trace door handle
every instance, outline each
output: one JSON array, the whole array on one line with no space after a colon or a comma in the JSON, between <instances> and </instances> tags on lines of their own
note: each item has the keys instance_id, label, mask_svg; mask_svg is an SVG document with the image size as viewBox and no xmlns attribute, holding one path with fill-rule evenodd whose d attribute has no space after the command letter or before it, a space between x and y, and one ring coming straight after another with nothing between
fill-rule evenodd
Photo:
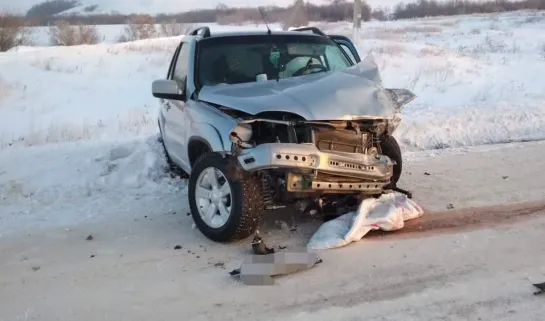
<instances>
[{"instance_id":1,"label":"door handle","mask_svg":"<svg viewBox=\"0 0 545 321\"><path fill-rule=\"evenodd\" d=\"M166 102L165 105L165 109L168 110L171 108L171 104L168 102Z\"/></svg>"}]
</instances>

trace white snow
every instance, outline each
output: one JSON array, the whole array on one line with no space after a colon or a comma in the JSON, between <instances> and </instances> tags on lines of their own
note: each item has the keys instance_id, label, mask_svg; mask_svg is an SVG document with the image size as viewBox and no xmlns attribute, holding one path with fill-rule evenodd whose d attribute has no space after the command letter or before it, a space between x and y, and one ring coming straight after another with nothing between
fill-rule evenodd
<instances>
[{"instance_id":1,"label":"white snow","mask_svg":"<svg viewBox=\"0 0 545 321\"><path fill-rule=\"evenodd\" d=\"M0 54L0 155L0 187L8 191L1 204L0 232L11 230L17 225L38 224L46 221L57 224L73 223L92 215L100 215L100 205L93 206L93 195L98 195L99 202L106 202L112 191L119 193L130 191L142 196L150 203L121 202L115 206L152 208L155 203L148 195L169 198L172 181L157 176L163 160L155 143L157 104L150 91L151 80L164 76L173 51L180 38L163 38L120 44L104 43L97 45L69 47L22 47ZM405 108L401 125L396 133L405 151L413 151L543 139L545 135L545 35L545 17L542 13L518 12L499 15L484 15L364 24L358 44L361 56L372 53L380 66L384 83L388 86L412 89L418 97ZM329 33L349 34L351 30L348 23L314 23ZM114 145L128 149L127 157L113 162L125 162L125 166L113 166L107 156ZM86 202L86 206L78 205L72 215L58 209L69 207L66 196L75 204ZM213 25L212 30L265 28L253 25L242 27ZM179 203L161 202L170 211ZM110 173L103 176L109 166Z\"/></svg>"},{"instance_id":2,"label":"white snow","mask_svg":"<svg viewBox=\"0 0 545 321\"><path fill-rule=\"evenodd\" d=\"M58 226L67 227L90 220L101 220L116 216L120 219L130 219L134 216L160 212L170 213L187 209L179 199L185 195L185 182L173 179L165 175L166 164L156 137L152 137L116 143L114 139L106 143L98 142L56 144L29 148L16 147L0 152L0 234L16 234L24 230L49 228Z\"/></svg>"},{"instance_id":3,"label":"white snow","mask_svg":"<svg viewBox=\"0 0 545 321\"><path fill-rule=\"evenodd\" d=\"M518 13L451 18L385 23L372 23L363 27L363 36L359 48L362 53L372 51L382 69L384 83L389 86L408 88L414 91L418 97L405 109L403 123L396 135L409 148L427 149L498 143L530 139L543 139L545 131L545 83L542 76L545 71L545 52L543 46L545 42L545 15L541 13Z\"/></svg>"},{"instance_id":4,"label":"white snow","mask_svg":"<svg viewBox=\"0 0 545 321\"><path fill-rule=\"evenodd\" d=\"M221 245L210 242L193 229L187 206L185 181L174 180L165 174L166 163L157 140L157 103L151 94L151 81L165 75L172 52L180 38L156 39L114 45L122 26L104 27L105 42L94 46L61 47L22 47L0 54L0 258L0 301L7 302L0 313L0 318L77 319L170 318L185 314L196 319L221 315L227 318L254 319L260 308L266 317L334 319L342 315L356 319L365 313L378 319L392 311L390 319L422 320L452 312L452 320L468 320L472 310L485 320L490 312L500 320L533 318L542 304L531 297L530 281L543 281L542 220L515 227L437 237L433 243L421 240L368 242L325 255L324 264L304 276L287 277L276 291L241 288L227 280L226 270L216 268L216 260L231 262L241 257L249 244ZM403 111L403 121L396 134L405 153L402 183L415 190L416 200L426 210L443 210L449 202L459 207L542 200L544 189L541 171L544 143L483 145L545 139L545 17L543 13L519 12L496 15L478 15L365 24L357 41L362 57L371 51L381 67L383 82L391 87L412 89L418 97ZM293 233L271 229L266 241L305 243L317 226L310 224ZM352 34L349 23L313 23L329 33ZM325 303L322 293L336 306L321 310ZM184 251L172 253L173 244L184 244ZM83 240L90 232L96 235L96 243ZM28 264L43 265L35 274ZM214 25L213 30L239 28ZM40 44L46 45L45 37L37 35ZM90 253L98 254L91 262ZM45 297L46 291L57 294ZM364 290L366 299L359 299Z\"/></svg>"}]
</instances>

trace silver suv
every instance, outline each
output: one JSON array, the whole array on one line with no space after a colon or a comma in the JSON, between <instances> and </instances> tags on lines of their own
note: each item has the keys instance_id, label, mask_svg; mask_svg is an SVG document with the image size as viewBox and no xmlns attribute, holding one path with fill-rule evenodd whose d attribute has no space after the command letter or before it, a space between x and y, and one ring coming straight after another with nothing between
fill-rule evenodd
<instances>
[{"instance_id":1,"label":"silver suv","mask_svg":"<svg viewBox=\"0 0 545 321\"><path fill-rule=\"evenodd\" d=\"M395 189L402 170L402 160L399 146L391 134L399 124L401 108L416 97L406 89L387 89L383 87L377 67L371 59L361 60L352 42L344 36L327 35L315 28L304 28L288 31L211 34L209 27L200 27L184 37L174 53L166 78L153 81L152 94L162 102L158 122L162 143L172 170L189 179L188 190L190 210L196 225L205 236L214 241L223 242L244 238L256 231L264 210L294 205L302 211L325 211L358 205L360 198L379 195L389 189Z\"/></svg>"}]
</instances>

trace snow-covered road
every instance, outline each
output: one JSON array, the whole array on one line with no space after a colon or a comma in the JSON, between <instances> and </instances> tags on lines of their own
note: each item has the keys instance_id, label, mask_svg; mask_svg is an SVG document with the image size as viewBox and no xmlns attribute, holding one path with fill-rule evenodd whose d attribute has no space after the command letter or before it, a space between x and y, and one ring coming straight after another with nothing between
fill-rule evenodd
<instances>
[{"instance_id":1,"label":"snow-covered road","mask_svg":"<svg viewBox=\"0 0 545 321\"><path fill-rule=\"evenodd\" d=\"M250 250L250 240L228 245L215 244L204 238L192 225L192 221L185 211L185 191L172 189L172 185L157 185L155 194L139 193L136 184L132 192L116 193L106 190L93 195L93 201L83 202L76 183L73 189L74 200L67 195L63 203L39 212L42 222L17 233L9 233L0 238L0 286L0 320L167 320L178 318L189 320L438 320L542 320L544 298L532 296L532 283L545 282L545 245L542 241L545 227L545 206L527 205L529 201L543 200L545 176L539 168L545 153L545 143L531 143L522 145L479 148L468 153L448 152L430 159L417 154L408 164L402 185L412 188L419 203L428 209L427 216L439 215L445 219L435 223L447 230L419 232L418 221L411 228L413 233L399 233L367 238L348 247L322 253L323 263L311 270L277 279L273 287L257 287L240 284L228 274ZM268 214L262 230L268 246L303 246L320 222L309 219L296 218L297 232L275 221L288 221L282 211ZM453 202L456 211L469 206L488 206L522 201L474 228L468 218L466 229L449 230L447 222L453 216L445 206ZM32 222L38 218L29 213L21 213L11 221ZM530 206L532 215L521 215L525 206ZM516 216L499 225L501 217ZM59 160L71 158L60 153ZM475 212L486 214L486 207ZM525 166L515 167L521 159ZM81 223L69 226L61 223ZM89 220L89 213L97 214Z\"/></svg>"}]
</instances>

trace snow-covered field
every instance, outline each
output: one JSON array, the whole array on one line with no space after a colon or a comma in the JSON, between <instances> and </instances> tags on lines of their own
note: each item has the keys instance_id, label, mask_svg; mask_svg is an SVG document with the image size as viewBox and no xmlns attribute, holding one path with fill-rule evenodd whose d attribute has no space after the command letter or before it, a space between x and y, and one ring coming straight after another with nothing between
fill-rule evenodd
<instances>
[{"instance_id":1,"label":"snow-covered field","mask_svg":"<svg viewBox=\"0 0 545 321\"><path fill-rule=\"evenodd\" d=\"M159 204L173 211L180 206L177 198L172 196L171 189L178 189L180 185L160 176L164 162L155 143L157 104L150 92L151 81L164 76L173 51L180 38L162 38L121 44L104 43L97 45L69 47L20 47L0 55L0 190L5 192L1 203L0 234L30 225L73 223L89 217L99 216L104 207L92 201L104 202L113 195L133 195L123 198L131 201L115 202L116 207L150 209ZM483 15L365 24L356 40L361 55L372 54L380 66L386 86L412 89L419 98L405 108L403 121L396 134L408 159L415 155L425 155L437 153L446 148L464 149L471 146L543 139L545 133L545 13L517 12L500 15ZM350 35L352 31L348 23L315 23L329 33ZM228 27L213 25L212 30L265 28L260 26ZM140 204L151 199L149 195L173 200ZM82 202L88 205L71 207Z\"/></svg>"},{"instance_id":2,"label":"snow-covered field","mask_svg":"<svg viewBox=\"0 0 545 321\"><path fill-rule=\"evenodd\" d=\"M543 138L545 123L544 110L545 84L543 77L545 64L545 13L516 12L502 15L485 15L389 22L375 22L364 24L358 43L361 55L372 53L381 67L385 83L390 86L411 88L419 98L407 108L403 125L397 135L409 149L427 149L466 146ZM177 38L149 40L125 44L113 44L123 31L123 26L100 26L105 44L67 48L24 48L1 55L0 97L4 112L11 113L2 119L1 145L14 144L24 138L28 144L41 144L43 140L58 141L96 138L113 133L131 136L142 131L144 135L154 114L155 101L149 94L149 80L163 76ZM350 23L315 24L330 33L352 35ZM243 27L212 25L212 31L221 30L265 28L253 25ZM37 43L47 43L46 29L40 28L35 36Z\"/></svg>"},{"instance_id":3,"label":"snow-covered field","mask_svg":"<svg viewBox=\"0 0 545 321\"><path fill-rule=\"evenodd\" d=\"M226 271L217 269L217 261L230 262L241 256L248 243L231 246L211 244L192 228L187 212L185 182L168 178L164 173L165 161L156 140L157 103L151 95L151 81L164 75L179 38L159 39L119 44L112 43L121 31L110 26L102 45L71 47L23 47L0 55L0 261L0 293L0 320L41 319L59 318L73 320L171 319L175 317L226 319L240 315L257 320L254 306L261 306L270 318L282 309L279 318L339 320L341 313L355 320L367 311L372 318L394 320L428 320L452 309L452 320L487 320L492 314L502 320L534 320L538 301L524 301L519 297L528 291L520 282L529 283L535 277L545 277L541 221L523 226L525 233L504 229L441 237L433 245L417 239L400 245L393 240L325 255L329 265L339 264L339 278L328 282L319 268L302 279L287 278L283 290L258 292L268 303L256 302L256 293L224 281ZM440 211L450 202L458 208L543 199L543 173L533 170L543 164L545 150L542 142L521 145L516 142L545 139L545 13L518 12L506 14L365 23L356 41L361 55L372 53L378 63L386 86L410 88L419 98L406 107L397 135L405 154L403 183L416 190L416 198L427 210ZM310 232L271 232L272 242L286 241L290 233L297 243L303 243ZM315 24L329 33L352 34L349 23ZM320 315L324 297L349 290L331 302L337 306ZM59 304L57 297L41 295L53 285L68 305ZM184 252L170 259L173 242L185 244ZM365 302L353 301L367 286L379 292L368 293ZM97 236L97 243L78 246L89 232ZM374 252L374 259L353 267L354 257L363 258ZM517 256L508 262L502 261L507 250ZM354 280L349 276L361 270L369 271ZM374 273L372 264L384 265L386 269ZM98 256L89 266L85 263L91 253ZM391 284L385 290L376 275ZM500 238L508 234L508 245L502 246ZM414 281L397 288L404 277ZM311 285L312 293L303 291L302 284ZM491 277L496 274L504 277L500 283ZM408 305L423 309L407 312ZM337 275L333 267L326 276ZM456 264L450 264L447 258L456 258ZM212 32L226 27L214 25ZM170 277L182 283L174 286ZM199 301L189 305L190 297ZM33 274L36 264L42 269ZM465 302L472 307L464 311Z\"/></svg>"}]
</instances>

